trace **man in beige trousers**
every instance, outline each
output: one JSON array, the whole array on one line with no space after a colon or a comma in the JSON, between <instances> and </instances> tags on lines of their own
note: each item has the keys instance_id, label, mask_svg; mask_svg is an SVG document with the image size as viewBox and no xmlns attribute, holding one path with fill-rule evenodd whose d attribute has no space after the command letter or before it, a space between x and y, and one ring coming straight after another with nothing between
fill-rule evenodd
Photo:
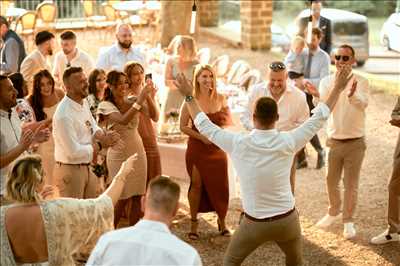
<instances>
[{"instance_id":1,"label":"man in beige trousers","mask_svg":"<svg viewBox=\"0 0 400 266\"><path fill-rule=\"evenodd\" d=\"M81 67L72 67L65 70L63 77L64 86L66 90L66 95L60 102L53 117L53 134L55 146L55 159L56 163L54 168L53 175L56 179L56 185L60 191L60 195L64 197L83 198L92 198L96 197L97 180L90 168L90 163L96 160L97 153L104 147L114 145L119 139L119 134L112 132L104 132L97 124L92 115L86 98L88 94L88 84L86 76Z\"/></svg>"},{"instance_id":2,"label":"man in beige trousers","mask_svg":"<svg viewBox=\"0 0 400 266\"><path fill-rule=\"evenodd\" d=\"M327 180L327 188L329 203L328 213L316 225L321 228L326 228L336 221L342 219L344 226L343 236L347 239L353 238L356 234L353 217L357 203L358 189L361 167L364 157L366 148L365 135L365 110L368 104L368 80L360 76L353 73L353 76L340 96L337 104L333 110L328 121L327 132L328 159ZM356 61L354 50L350 45L341 45L338 50L335 56L335 64L337 71L344 67L352 66ZM328 96L334 81L334 76L330 75L322 79L320 85L318 95L314 95L323 100ZM342 179L342 171L343 173L344 195L342 208L341 192L339 184Z\"/></svg>"},{"instance_id":3,"label":"man in beige trousers","mask_svg":"<svg viewBox=\"0 0 400 266\"><path fill-rule=\"evenodd\" d=\"M400 134L399 134L395 150L394 157L392 175L389 184L388 188L389 192L388 207L388 229L379 235L371 239L371 244L384 244L395 241L400 241ZM392 118L390 122L393 126L400 128L400 96L399 96L395 107L392 113Z\"/></svg>"}]
</instances>

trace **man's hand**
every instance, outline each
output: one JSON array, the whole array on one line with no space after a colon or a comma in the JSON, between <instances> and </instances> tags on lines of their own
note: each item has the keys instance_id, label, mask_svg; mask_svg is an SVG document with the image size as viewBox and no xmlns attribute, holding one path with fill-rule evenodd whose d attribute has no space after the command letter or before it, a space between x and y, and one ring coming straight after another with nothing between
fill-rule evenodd
<instances>
[{"instance_id":1,"label":"man's hand","mask_svg":"<svg viewBox=\"0 0 400 266\"><path fill-rule=\"evenodd\" d=\"M185 96L193 95L193 86L191 82L187 79L183 73L178 73L175 82L174 80L174 84L184 97Z\"/></svg>"},{"instance_id":2,"label":"man's hand","mask_svg":"<svg viewBox=\"0 0 400 266\"><path fill-rule=\"evenodd\" d=\"M36 142L40 143L48 141L49 137L50 139L51 132L48 128L44 128L46 129L43 129L39 131L35 134L35 140L34 138L35 142Z\"/></svg>"},{"instance_id":3,"label":"man's hand","mask_svg":"<svg viewBox=\"0 0 400 266\"><path fill-rule=\"evenodd\" d=\"M357 88L357 80L354 80L351 88L348 94L348 97L352 97L354 94Z\"/></svg>"},{"instance_id":4,"label":"man's hand","mask_svg":"<svg viewBox=\"0 0 400 266\"><path fill-rule=\"evenodd\" d=\"M313 96L319 98L320 96L318 89L309 81L305 80L304 84L305 86L306 91Z\"/></svg>"},{"instance_id":5,"label":"man's hand","mask_svg":"<svg viewBox=\"0 0 400 266\"><path fill-rule=\"evenodd\" d=\"M397 120L393 119L388 122L393 126L398 127L400 128L400 120Z\"/></svg>"},{"instance_id":6,"label":"man's hand","mask_svg":"<svg viewBox=\"0 0 400 266\"><path fill-rule=\"evenodd\" d=\"M32 143L34 139L34 132L30 129L23 129L22 132L19 144L23 146L24 150L27 150Z\"/></svg>"},{"instance_id":7,"label":"man's hand","mask_svg":"<svg viewBox=\"0 0 400 266\"><path fill-rule=\"evenodd\" d=\"M55 186L49 185L45 185L40 193L40 196L45 200L50 200L55 199L60 197L58 188Z\"/></svg>"},{"instance_id":8,"label":"man's hand","mask_svg":"<svg viewBox=\"0 0 400 266\"><path fill-rule=\"evenodd\" d=\"M350 76L351 70L351 66L343 66L341 69L337 70L336 74L335 75L334 88L341 90L339 91L342 92L346 87L346 86L353 76L352 73Z\"/></svg>"}]
</instances>

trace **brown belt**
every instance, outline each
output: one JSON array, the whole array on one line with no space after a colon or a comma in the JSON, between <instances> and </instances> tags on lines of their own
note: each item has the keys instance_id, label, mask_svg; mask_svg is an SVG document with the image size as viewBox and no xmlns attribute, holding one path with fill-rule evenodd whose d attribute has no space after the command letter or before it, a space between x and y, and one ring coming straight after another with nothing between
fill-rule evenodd
<instances>
[{"instance_id":1,"label":"brown belt","mask_svg":"<svg viewBox=\"0 0 400 266\"><path fill-rule=\"evenodd\" d=\"M85 163L71 164L69 163L55 162L60 165L76 166L88 166L91 164L89 163Z\"/></svg>"},{"instance_id":2,"label":"brown belt","mask_svg":"<svg viewBox=\"0 0 400 266\"><path fill-rule=\"evenodd\" d=\"M270 217L259 219L251 216L244 212L243 213L245 217L252 221L257 222L269 222L281 219L288 216L293 212L295 211L295 208L292 209L285 213Z\"/></svg>"},{"instance_id":3,"label":"brown belt","mask_svg":"<svg viewBox=\"0 0 400 266\"><path fill-rule=\"evenodd\" d=\"M348 142L362 139L363 138L365 137L359 137L357 138L353 138L343 139L339 139L331 138L332 140L342 142Z\"/></svg>"}]
</instances>

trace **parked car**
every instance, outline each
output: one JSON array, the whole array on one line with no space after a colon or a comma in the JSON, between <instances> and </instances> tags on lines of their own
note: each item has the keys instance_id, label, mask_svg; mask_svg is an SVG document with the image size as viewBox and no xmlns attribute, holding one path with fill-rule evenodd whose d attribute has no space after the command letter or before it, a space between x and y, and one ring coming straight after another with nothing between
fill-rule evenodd
<instances>
[{"instance_id":1,"label":"parked car","mask_svg":"<svg viewBox=\"0 0 400 266\"><path fill-rule=\"evenodd\" d=\"M356 55L357 63L358 67L364 65L369 56L369 33L367 17L353 12L343 10L327 8L323 8L321 11L321 16L330 19L331 23L332 41L332 51L330 56L332 57L336 49L343 44L349 44L354 48ZM298 33L298 22L301 18L310 16L310 9L305 9L296 17L295 21L288 26L287 31L291 37Z\"/></svg>"},{"instance_id":2,"label":"parked car","mask_svg":"<svg viewBox=\"0 0 400 266\"><path fill-rule=\"evenodd\" d=\"M388 50L394 50L400 52L400 12L396 12L398 13L393 13L384 23L380 33L380 41L383 46Z\"/></svg>"}]
</instances>

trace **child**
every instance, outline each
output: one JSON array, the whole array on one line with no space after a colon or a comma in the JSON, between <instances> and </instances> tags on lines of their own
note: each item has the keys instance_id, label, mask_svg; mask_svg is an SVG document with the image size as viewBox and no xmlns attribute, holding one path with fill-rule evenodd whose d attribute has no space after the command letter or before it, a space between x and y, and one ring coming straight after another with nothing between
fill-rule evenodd
<instances>
[{"instance_id":1,"label":"child","mask_svg":"<svg viewBox=\"0 0 400 266\"><path fill-rule=\"evenodd\" d=\"M288 68L288 73L290 74L290 72L294 72L298 74L302 74L305 66L305 62L306 58L303 52L304 48L306 44L305 39L300 36L295 36L293 40L292 41L291 48L289 52L284 61ZM291 75L289 75L289 79L290 77Z\"/></svg>"}]
</instances>

